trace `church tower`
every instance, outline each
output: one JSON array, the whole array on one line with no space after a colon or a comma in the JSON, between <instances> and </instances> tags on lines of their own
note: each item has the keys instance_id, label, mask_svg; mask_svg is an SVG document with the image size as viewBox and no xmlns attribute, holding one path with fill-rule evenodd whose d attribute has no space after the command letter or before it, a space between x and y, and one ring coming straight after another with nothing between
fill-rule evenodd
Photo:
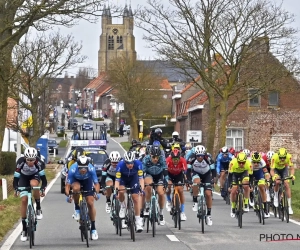
<instances>
[{"instance_id":1,"label":"church tower","mask_svg":"<svg viewBox=\"0 0 300 250\"><path fill-rule=\"evenodd\" d=\"M108 7L103 10L102 19L102 33L100 36L100 48L98 52L98 76L103 72L107 71L109 63L112 59L117 57L123 55L130 59L136 59L135 42L135 38L133 34L134 21L133 13L130 5L128 9L127 4L126 3L123 13L123 24L112 24L112 18L110 8Z\"/></svg>"}]
</instances>

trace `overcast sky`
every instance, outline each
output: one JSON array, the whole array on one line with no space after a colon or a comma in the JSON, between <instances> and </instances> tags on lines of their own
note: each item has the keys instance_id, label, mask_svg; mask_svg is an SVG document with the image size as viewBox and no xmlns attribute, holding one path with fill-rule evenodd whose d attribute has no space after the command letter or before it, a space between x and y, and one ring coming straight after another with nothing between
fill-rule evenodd
<instances>
[{"instance_id":1,"label":"overcast sky","mask_svg":"<svg viewBox=\"0 0 300 250\"><path fill-rule=\"evenodd\" d=\"M88 57L83 64L68 70L69 76L73 75L75 76L77 71L79 67L89 67L93 68L97 71L98 64L99 37L101 33L101 17L97 24L92 24L86 21L82 21L78 25L68 29L64 28L60 28L61 32L67 34L72 34L77 42L81 41L83 46L82 53ZM137 54L139 59L146 59L153 58L155 54L149 49L145 47L145 43L142 38L143 36L143 31L135 27L134 30L134 35L136 39L136 48ZM295 26L300 29L300 0L283 0L283 6L286 10L296 15L296 19ZM134 10L137 5L142 5L147 3L147 0L131 0L131 5ZM130 3L130 0L109 0L115 2L121 5L123 3L125 7L125 2ZM122 23L122 18L114 18L112 23ZM168 3L168 0L161 0L161 3ZM272 0L277 3L280 3L282 0Z\"/></svg>"}]
</instances>

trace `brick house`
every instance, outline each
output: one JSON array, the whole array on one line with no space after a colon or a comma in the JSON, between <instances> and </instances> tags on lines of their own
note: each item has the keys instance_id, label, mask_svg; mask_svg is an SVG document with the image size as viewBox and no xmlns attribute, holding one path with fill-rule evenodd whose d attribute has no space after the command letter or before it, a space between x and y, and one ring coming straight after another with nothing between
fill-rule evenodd
<instances>
[{"instance_id":1,"label":"brick house","mask_svg":"<svg viewBox=\"0 0 300 250\"><path fill-rule=\"evenodd\" d=\"M242 103L237 108L228 118L227 127L226 145L229 147L233 146L237 149L247 148L251 150L267 151L270 150L276 151L279 147L286 147L288 151L292 154L295 161L297 162L300 155L300 139L299 135L300 125L300 101L298 97L300 96L300 86L298 81L291 75L279 79L263 94ZM207 106L208 102L205 92L201 91L195 83L191 83L182 90L173 92L173 121L176 121L175 126L175 130L179 132L182 139L186 140L186 130L202 130L202 144L206 146L207 140L206 136L208 112ZM256 89L249 89L241 92L244 95ZM218 131L216 131L215 146L217 145L218 139ZM279 63L273 56L272 63ZM233 105L229 99L228 106Z\"/></svg>"}]
</instances>

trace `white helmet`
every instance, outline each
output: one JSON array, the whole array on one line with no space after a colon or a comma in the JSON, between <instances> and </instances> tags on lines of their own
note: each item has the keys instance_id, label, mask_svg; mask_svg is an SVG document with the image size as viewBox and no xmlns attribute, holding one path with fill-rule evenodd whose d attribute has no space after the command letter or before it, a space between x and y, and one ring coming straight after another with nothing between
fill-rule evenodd
<instances>
[{"instance_id":1,"label":"white helmet","mask_svg":"<svg viewBox=\"0 0 300 250\"><path fill-rule=\"evenodd\" d=\"M204 147L205 146L199 145L195 147L195 154L205 154L206 152L206 148Z\"/></svg>"},{"instance_id":2,"label":"white helmet","mask_svg":"<svg viewBox=\"0 0 300 250\"><path fill-rule=\"evenodd\" d=\"M113 162L119 162L121 158L121 156L119 152L117 151L112 151L109 156L110 161Z\"/></svg>"},{"instance_id":3,"label":"white helmet","mask_svg":"<svg viewBox=\"0 0 300 250\"><path fill-rule=\"evenodd\" d=\"M244 149L243 152L248 156L246 157L250 157L251 152L250 151L249 149Z\"/></svg>"},{"instance_id":4,"label":"white helmet","mask_svg":"<svg viewBox=\"0 0 300 250\"><path fill-rule=\"evenodd\" d=\"M268 160L271 160L272 158L272 156L276 153L273 151L268 151L266 155Z\"/></svg>"},{"instance_id":5,"label":"white helmet","mask_svg":"<svg viewBox=\"0 0 300 250\"><path fill-rule=\"evenodd\" d=\"M176 131L175 130L172 134L172 137L176 136L179 137L179 133Z\"/></svg>"},{"instance_id":6,"label":"white helmet","mask_svg":"<svg viewBox=\"0 0 300 250\"><path fill-rule=\"evenodd\" d=\"M124 158L125 162L133 162L135 159L135 152L129 151L124 154Z\"/></svg>"},{"instance_id":7,"label":"white helmet","mask_svg":"<svg viewBox=\"0 0 300 250\"><path fill-rule=\"evenodd\" d=\"M227 146L225 146L221 148L220 152L223 154L227 154L228 153L228 149Z\"/></svg>"},{"instance_id":8,"label":"white helmet","mask_svg":"<svg viewBox=\"0 0 300 250\"><path fill-rule=\"evenodd\" d=\"M36 149L32 147L27 147L29 148L26 148L24 152L24 156L27 158L36 158L37 156L37 151Z\"/></svg>"},{"instance_id":9,"label":"white helmet","mask_svg":"<svg viewBox=\"0 0 300 250\"><path fill-rule=\"evenodd\" d=\"M78 166L87 166L89 163L88 157L84 155L80 155L77 159Z\"/></svg>"}]
</instances>

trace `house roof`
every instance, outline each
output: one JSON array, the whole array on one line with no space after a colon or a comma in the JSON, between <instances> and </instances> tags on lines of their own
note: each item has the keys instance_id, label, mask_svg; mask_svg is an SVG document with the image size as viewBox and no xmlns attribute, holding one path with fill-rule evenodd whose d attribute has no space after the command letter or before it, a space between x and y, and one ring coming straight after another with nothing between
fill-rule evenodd
<instances>
[{"instance_id":1,"label":"house roof","mask_svg":"<svg viewBox=\"0 0 300 250\"><path fill-rule=\"evenodd\" d=\"M170 84L169 83L168 79L163 79L160 84L162 88L162 89L167 90L172 90L172 88Z\"/></svg>"},{"instance_id":2,"label":"house roof","mask_svg":"<svg viewBox=\"0 0 300 250\"><path fill-rule=\"evenodd\" d=\"M191 83L190 83L180 92L181 94L185 92L192 87L195 83L193 80ZM200 76L198 76L195 80L196 82L200 80Z\"/></svg>"},{"instance_id":3,"label":"house roof","mask_svg":"<svg viewBox=\"0 0 300 250\"><path fill-rule=\"evenodd\" d=\"M92 80L87 84L85 88L95 89L96 90L104 83L106 79L106 75L105 73L101 73L98 77Z\"/></svg>"}]
</instances>

